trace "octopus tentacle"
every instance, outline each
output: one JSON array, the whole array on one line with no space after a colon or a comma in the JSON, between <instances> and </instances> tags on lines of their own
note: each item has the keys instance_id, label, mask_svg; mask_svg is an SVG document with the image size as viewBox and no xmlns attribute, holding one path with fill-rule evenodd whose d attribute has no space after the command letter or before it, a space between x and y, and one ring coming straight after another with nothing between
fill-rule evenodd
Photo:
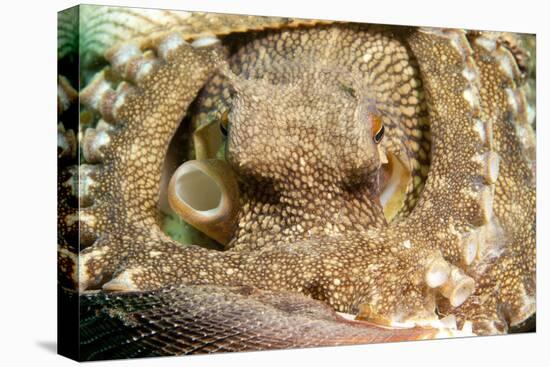
<instances>
[{"instance_id":1,"label":"octopus tentacle","mask_svg":"<svg viewBox=\"0 0 550 367\"><path fill-rule=\"evenodd\" d=\"M59 35L58 53L61 57L72 52L79 52L83 65L90 65L101 57L113 46L138 39L147 40L162 38L167 29L180 34L185 41L192 42L211 36L221 36L231 33L267 29L276 29L282 27L293 27L323 23L329 23L326 21L277 17L264 17L209 13L178 11L150 11L143 9L106 6L83 5L68 12L59 13L58 31ZM75 39L74 34L79 34L79 38ZM195 45L200 45L202 41L198 41Z\"/></svg>"},{"instance_id":2,"label":"octopus tentacle","mask_svg":"<svg viewBox=\"0 0 550 367\"><path fill-rule=\"evenodd\" d=\"M501 230L487 239L479 255L483 266L479 266L472 272L477 284L476 294L456 311L460 323L466 320L474 320L474 331L481 333L501 333L507 331L507 325L514 326L520 324L535 312L535 182L532 167L534 163L534 135L528 120L525 97L522 87L522 78L511 53L491 33L471 37L471 44L475 51L475 59L481 74L482 92L481 91L482 118L493 122L494 129L494 147L501 158L500 171L495 190L494 209L496 220L495 225L505 229L505 234ZM516 209L521 207L521 213Z\"/></svg>"},{"instance_id":3,"label":"octopus tentacle","mask_svg":"<svg viewBox=\"0 0 550 367\"><path fill-rule=\"evenodd\" d=\"M260 282L265 288L300 291L326 301L341 311L357 311L360 304L368 303L370 308L369 315L380 320L401 321L413 317L418 318L435 317L434 291L449 297L454 305L461 304L473 289L471 279L442 259L440 249L441 238L419 237L419 223L400 232L402 223L396 228L392 227L382 235L375 231L371 235L379 239L371 239L367 236L358 236L353 238L337 237L330 239L313 238L306 241L299 241L287 247L269 246L259 253L249 253L242 251L208 254L210 261L199 261L204 254L198 249L172 249L174 262L183 266L176 273L171 266L163 265L159 255L165 252L151 244L150 251L134 253L122 272L104 286L108 290L148 289L168 283L198 281L226 284ZM357 298L315 279L321 278L334 267L335 263L342 268L359 270L360 277L352 277L345 281L367 293ZM278 271L268 264L285 264L288 268L309 262L308 270L284 282L276 281ZM472 222L478 222L481 215L475 213L469 221L460 222L461 217L455 218L455 225L472 226ZM337 254L342 247L348 248L362 261ZM392 297L399 288L410 304L404 307L403 302ZM393 241L406 242L415 242L413 250L404 246L395 247ZM478 176L480 167L474 164L465 167L466 173L469 168L472 175ZM324 245L316 254L311 251L309 246L317 241ZM91 262L101 258L104 254L90 251ZM461 214L459 209L446 214L449 219ZM436 40L447 51L449 40ZM374 248L362 249L365 243L373 242ZM471 206L479 205L477 198L470 198ZM460 93L458 97L464 105L469 103ZM264 277L258 277L258 269L264 269ZM451 103L455 95L451 95L445 103ZM464 88L470 87L469 81L465 79ZM466 185L470 184L466 177L462 177ZM456 160L462 162L464 157L460 156ZM440 133L450 135L448 131L444 130ZM463 247L460 236L458 246ZM158 235L157 241L165 241ZM471 144L477 148L475 139ZM82 257L87 261L87 252ZM385 274L391 274L393 278L388 278ZM199 269L191 267L194 263ZM441 165L447 162L435 162ZM447 266L436 266L443 263ZM450 50L456 53L456 48ZM472 123L474 129L478 126Z\"/></svg>"},{"instance_id":4,"label":"octopus tentacle","mask_svg":"<svg viewBox=\"0 0 550 367\"><path fill-rule=\"evenodd\" d=\"M436 285L435 290L444 298L437 303L448 302L457 307L474 291L474 284L464 265L473 263L479 242L476 234L492 219L492 206L493 188L484 178L488 162L479 158L491 153L490 123L480 120L479 89L477 82L477 72L465 34L459 31L447 31L432 29L421 29L411 33L406 39L412 53L418 60L422 81L427 94L432 142L432 160L427 181L419 201L408 217L392 223L386 230L382 230L368 241L383 246L390 246L408 267L428 266L428 273L443 280L433 283L428 274L426 278L428 285ZM391 320L407 311L397 302L391 298L375 302L366 298L367 307L366 318L382 318ZM440 264L446 261L450 265L433 268L433 261ZM425 309L434 311L435 306L432 300ZM419 293L418 289L410 288L411 298L413 292Z\"/></svg>"},{"instance_id":5,"label":"octopus tentacle","mask_svg":"<svg viewBox=\"0 0 550 367\"><path fill-rule=\"evenodd\" d=\"M57 222L58 234L58 258L59 278L60 284L71 288L78 283L78 276L77 265L78 261L77 250L75 245L78 241L78 227L76 223L77 211L73 198L74 194L71 185L71 170L77 169L77 166L70 166L69 168L61 169L58 174L58 189Z\"/></svg>"},{"instance_id":6,"label":"octopus tentacle","mask_svg":"<svg viewBox=\"0 0 550 367\"><path fill-rule=\"evenodd\" d=\"M430 123L433 142L433 157L428 180L421 199L411 215L407 220L407 224L422 217L424 221L423 225L439 229L446 233L462 233L487 224L492 217L493 180L497 173L498 161L493 150L492 122L480 118L481 109L479 95L479 74L468 42L463 31L430 30L425 29L413 33L408 39L409 45L418 59L423 80L427 91L430 108ZM445 256L458 263L462 252L456 247L443 245Z\"/></svg>"},{"instance_id":7,"label":"octopus tentacle","mask_svg":"<svg viewBox=\"0 0 550 367\"><path fill-rule=\"evenodd\" d=\"M59 281L62 285L71 287L78 282L78 275L76 267L77 259L75 245L79 230L72 219L76 217L78 203L74 198L76 184L73 179L74 172L78 170L77 161L78 144L74 130L69 125L65 126L69 121L64 121L78 97L78 93L72 86L69 80L63 76L58 76L58 128L57 145L58 159L57 194L58 198L57 207L57 226L59 234L65 234L65 236L58 235L58 253Z\"/></svg>"},{"instance_id":8,"label":"octopus tentacle","mask_svg":"<svg viewBox=\"0 0 550 367\"><path fill-rule=\"evenodd\" d=\"M164 155L171 137L197 92L218 62L212 47L196 48L189 45L177 34L171 34L154 45L158 57L154 60L145 55L145 63L134 47L132 57L123 56L119 48L114 69L136 77L132 82L121 82L115 90L111 87L106 71L101 72L81 93L82 103L99 111L104 121L95 129L86 131L83 141L83 150L86 158L97 163L93 180L102 190L93 195L94 204L80 210L80 226L98 235L98 242L82 250L80 260L80 283L82 289L97 285L104 281L102 274L114 274L122 262L124 253L128 254L137 250L129 248L122 250L132 236L145 241L152 227L161 233L156 222L160 179ZM173 86L170 93L164 93L161 88L169 83ZM136 64L140 65L135 73L126 71ZM97 257L110 260L99 266ZM139 212L128 212L129 208L139 208ZM120 203L118 207L111 206L112 202ZM148 154L148 152L159 152L159 154ZM129 226L121 230L120 225ZM117 247L117 251L111 251L112 247ZM112 185L125 185L118 188Z\"/></svg>"},{"instance_id":9,"label":"octopus tentacle","mask_svg":"<svg viewBox=\"0 0 550 367\"><path fill-rule=\"evenodd\" d=\"M105 54L110 64L81 93L81 102L101 115L100 123L83 133L82 152L87 164L67 171L69 185L62 188L63 198L71 191L79 198L80 210L62 215L61 233L80 235L79 272L69 256L67 271L83 290L102 287L104 291L144 291L177 284L183 288L121 295L111 302L108 295L91 296L90 309L105 307L101 312L114 328L130 328L132 333L146 331L134 346L153 345L158 340L141 321L165 311L161 319L175 324L158 329L160 335L183 340L187 337L179 334L180 314L192 328L208 320L209 315L195 313L199 304L208 298L205 288L258 311L267 305L268 316L260 322L284 323L280 310L269 302L254 303L256 296L316 307L296 292L324 302L338 311L357 314L359 318L389 326L436 321L438 314L456 315L458 322L483 333L505 330L506 324L518 324L534 312L534 136L529 124L529 110L513 54L484 35L476 38L458 30L416 29L394 33L359 25L333 26L255 33L232 55L210 35L204 38L164 32L117 45ZM158 204L163 162L171 137L205 83L199 113L213 106L210 98L233 87L236 92L228 138L228 160L239 176L245 200L235 225L225 223L223 242L234 234L228 252L211 251L194 246L182 247L163 233L158 224ZM383 149L404 161L411 174L402 211L388 224L382 213L377 183ZM417 338L416 331L366 329L357 335L355 327L333 318L329 326L339 330L330 338L315 339L316 345L383 340L388 337ZM388 126L387 143L374 146L370 129L377 112ZM158 353L185 353L210 349L199 342L180 347L162 345ZM243 333L242 325L226 341L236 350L254 348L237 337ZM274 346L304 346L308 341L294 339L282 343L276 327ZM221 321L231 320L232 309L212 308ZM291 128L298 144L277 147ZM245 284L265 290L240 293L229 288ZM304 319L293 325L305 336ZM89 320L92 332L98 316L95 310ZM263 334L254 340L263 347L268 338ZM94 355L117 353L121 350L105 349ZM141 310L135 313L125 307L132 304ZM343 150L336 160L334 146ZM514 202L528 209L519 211ZM98 345L90 338L90 349Z\"/></svg>"}]
</instances>

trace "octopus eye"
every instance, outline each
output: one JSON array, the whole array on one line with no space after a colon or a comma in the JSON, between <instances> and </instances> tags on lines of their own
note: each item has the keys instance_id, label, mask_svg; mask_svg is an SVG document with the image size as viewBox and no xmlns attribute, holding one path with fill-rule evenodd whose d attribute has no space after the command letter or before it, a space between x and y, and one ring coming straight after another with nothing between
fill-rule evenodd
<instances>
[{"instance_id":1,"label":"octopus eye","mask_svg":"<svg viewBox=\"0 0 550 367\"><path fill-rule=\"evenodd\" d=\"M383 138L385 129L383 125L378 132L374 135L373 139L376 144L380 143L380 142L382 139Z\"/></svg>"},{"instance_id":2,"label":"octopus eye","mask_svg":"<svg viewBox=\"0 0 550 367\"><path fill-rule=\"evenodd\" d=\"M223 136L226 137L228 133L227 128L228 130L228 113L227 111L223 113L221 118L220 121L220 130Z\"/></svg>"},{"instance_id":3,"label":"octopus eye","mask_svg":"<svg viewBox=\"0 0 550 367\"><path fill-rule=\"evenodd\" d=\"M384 135L385 129L380 118L377 116L373 116L371 120L372 124L372 136L373 140L376 144L380 143Z\"/></svg>"}]
</instances>

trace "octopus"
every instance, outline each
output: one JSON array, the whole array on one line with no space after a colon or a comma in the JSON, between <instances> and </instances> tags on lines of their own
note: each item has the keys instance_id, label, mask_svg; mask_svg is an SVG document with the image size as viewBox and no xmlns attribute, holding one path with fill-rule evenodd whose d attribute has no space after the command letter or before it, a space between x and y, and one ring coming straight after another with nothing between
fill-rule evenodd
<instances>
[{"instance_id":1,"label":"octopus","mask_svg":"<svg viewBox=\"0 0 550 367\"><path fill-rule=\"evenodd\" d=\"M533 319L536 310L535 163L534 107L530 100L529 55L517 34L179 12L163 12L99 7L95 9L113 27L89 37L95 46L114 39L98 52L107 62L78 93L60 76L58 102L61 121L76 99L89 110L87 128L76 132L60 123L58 128L59 184L59 277L65 297L80 310L79 360L349 344L434 338L439 336L502 334ZM178 243L162 231L160 207L164 201L185 220L223 246L222 250ZM217 146L196 136L196 157L168 170L169 154L178 131L193 124L217 139ZM137 22L121 30L115 17L129 17Z\"/></svg>"}]
</instances>

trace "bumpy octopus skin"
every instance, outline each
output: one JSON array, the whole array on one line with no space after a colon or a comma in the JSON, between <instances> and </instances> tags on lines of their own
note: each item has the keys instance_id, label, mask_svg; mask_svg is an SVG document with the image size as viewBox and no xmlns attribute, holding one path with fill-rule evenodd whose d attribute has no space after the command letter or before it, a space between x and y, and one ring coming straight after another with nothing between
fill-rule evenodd
<instances>
[{"instance_id":1,"label":"bumpy octopus skin","mask_svg":"<svg viewBox=\"0 0 550 367\"><path fill-rule=\"evenodd\" d=\"M102 117L96 128L87 130L81 145L88 163L78 167L79 179L69 179L60 192L61 198L78 192L80 207L79 211L60 210L61 250L59 255L65 276L82 290L103 288L103 293L82 296L84 314L138 334L136 340L161 354L373 342L434 337L433 328L399 329L345 322L325 312L300 318L291 305L301 304L316 310L318 299L334 309L385 326L436 319L438 315L454 315L460 325L470 321L476 334L506 333L508 326L522 323L535 312L535 218L534 135L528 122L528 109L514 55L499 42L498 34L429 29L409 29L338 24L296 27L254 34L229 57L219 43L191 45L184 41L185 34L171 33L118 46L106 55L113 69L99 74L81 93L81 102L99 111ZM233 90L226 156L241 184L242 204L230 249L218 252L195 246L183 247L160 231L158 207L163 161L172 135L205 84L203 104L218 87L220 79ZM382 149L402 156L412 173L403 211L389 223L383 215L378 180ZM371 138L374 117L381 118L387 130L383 142L377 146ZM124 355L119 344L110 344L119 351L99 350L92 356L139 355L140 346ZM307 323L325 317L331 319L315 326L318 339L308 340ZM81 240L78 258L64 242L75 235ZM113 91L110 85L113 73L126 79ZM183 335L196 325L201 331L196 338ZM289 317L298 317L290 333L285 326ZM257 321L263 326L249 333L242 331ZM214 308L208 315L197 311L206 303ZM250 310L269 309L258 320ZM92 321L89 335L84 340L94 345ZM214 327L227 321L225 332ZM217 315L211 323L204 320Z\"/></svg>"}]
</instances>

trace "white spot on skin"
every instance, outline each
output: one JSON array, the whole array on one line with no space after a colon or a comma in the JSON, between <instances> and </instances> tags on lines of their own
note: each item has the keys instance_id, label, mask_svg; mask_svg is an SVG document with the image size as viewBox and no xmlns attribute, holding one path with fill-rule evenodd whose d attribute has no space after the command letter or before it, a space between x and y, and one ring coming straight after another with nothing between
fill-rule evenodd
<instances>
[{"instance_id":1,"label":"white spot on skin","mask_svg":"<svg viewBox=\"0 0 550 367\"><path fill-rule=\"evenodd\" d=\"M103 120L99 120L99 121L96 126L96 130L99 131L112 131L113 129L112 125L111 125Z\"/></svg>"},{"instance_id":2,"label":"white spot on skin","mask_svg":"<svg viewBox=\"0 0 550 367\"><path fill-rule=\"evenodd\" d=\"M535 108L534 110L533 106L529 105L527 108L527 116L529 124L531 124L532 125L535 119L536 115Z\"/></svg>"},{"instance_id":3,"label":"white spot on skin","mask_svg":"<svg viewBox=\"0 0 550 367\"><path fill-rule=\"evenodd\" d=\"M402 242L402 246L408 249L410 249L412 246L412 244L410 240L406 240Z\"/></svg>"},{"instance_id":4,"label":"white spot on skin","mask_svg":"<svg viewBox=\"0 0 550 367\"><path fill-rule=\"evenodd\" d=\"M482 47L486 50L490 52L494 51L496 47L496 43L494 40L483 37L480 37L475 40L476 44Z\"/></svg>"},{"instance_id":5,"label":"white spot on skin","mask_svg":"<svg viewBox=\"0 0 550 367\"><path fill-rule=\"evenodd\" d=\"M113 106L113 113L115 116L116 118L116 113L119 108L125 104L125 93L121 93L123 94L118 95Z\"/></svg>"},{"instance_id":6,"label":"white spot on skin","mask_svg":"<svg viewBox=\"0 0 550 367\"><path fill-rule=\"evenodd\" d=\"M110 138L107 132L103 131L100 131L100 132L96 134L96 136L94 140L94 149L98 149L103 146L105 146L110 143Z\"/></svg>"},{"instance_id":7,"label":"white spot on skin","mask_svg":"<svg viewBox=\"0 0 550 367\"><path fill-rule=\"evenodd\" d=\"M124 44L116 51L112 59L112 62L115 68L121 67L130 60L140 55L141 52L138 46L134 44Z\"/></svg>"},{"instance_id":8,"label":"white spot on skin","mask_svg":"<svg viewBox=\"0 0 550 367\"><path fill-rule=\"evenodd\" d=\"M471 108L474 108L478 103L477 97L474 92L471 88L468 88L464 90L463 95L464 99L467 101Z\"/></svg>"},{"instance_id":9,"label":"white spot on skin","mask_svg":"<svg viewBox=\"0 0 550 367\"><path fill-rule=\"evenodd\" d=\"M464 261L466 265L470 265L475 260L478 250L478 248L477 237L472 235L467 237L466 242L464 246L464 251L463 255L464 257Z\"/></svg>"},{"instance_id":10,"label":"white spot on skin","mask_svg":"<svg viewBox=\"0 0 550 367\"><path fill-rule=\"evenodd\" d=\"M508 103L513 113L518 113L518 104L516 98L516 96L514 92L511 88L507 88L505 91L507 95L508 99Z\"/></svg>"},{"instance_id":11,"label":"white spot on skin","mask_svg":"<svg viewBox=\"0 0 550 367\"><path fill-rule=\"evenodd\" d=\"M80 198L88 194L89 190L97 183L90 177L94 169L87 165L81 165L79 168L79 175L78 180L79 184L77 190L78 188L78 194ZM64 183L68 186L73 187L73 178L71 178ZM77 188L73 188L73 193Z\"/></svg>"},{"instance_id":12,"label":"white spot on skin","mask_svg":"<svg viewBox=\"0 0 550 367\"><path fill-rule=\"evenodd\" d=\"M363 57L363 61L368 62L370 59L371 61L372 56L373 55L368 52L364 54Z\"/></svg>"},{"instance_id":13,"label":"white spot on skin","mask_svg":"<svg viewBox=\"0 0 550 367\"><path fill-rule=\"evenodd\" d=\"M89 104L91 108L98 110L99 106L102 98L104 94L110 90L112 90L109 83L104 80L101 80L101 81L97 86L95 91Z\"/></svg>"},{"instance_id":14,"label":"white spot on skin","mask_svg":"<svg viewBox=\"0 0 550 367\"><path fill-rule=\"evenodd\" d=\"M67 226L71 226L75 223L80 220L80 221L85 223L92 227L95 225L95 217L92 215L80 212L75 214L70 214L65 217L65 221Z\"/></svg>"},{"instance_id":15,"label":"white spot on skin","mask_svg":"<svg viewBox=\"0 0 550 367\"><path fill-rule=\"evenodd\" d=\"M482 212L485 222L489 222L492 217L493 213L493 187L487 186L481 192L481 198Z\"/></svg>"},{"instance_id":16,"label":"white spot on skin","mask_svg":"<svg viewBox=\"0 0 550 367\"><path fill-rule=\"evenodd\" d=\"M485 143L487 138L485 129L485 125L483 121L479 120L476 120L474 128L475 130L478 134L482 142Z\"/></svg>"},{"instance_id":17,"label":"white spot on skin","mask_svg":"<svg viewBox=\"0 0 550 367\"><path fill-rule=\"evenodd\" d=\"M93 251L87 253L80 256L81 262L82 264L86 264L89 260L102 257L106 252L108 250L105 248L94 248Z\"/></svg>"},{"instance_id":18,"label":"white spot on skin","mask_svg":"<svg viewBox=\"0 0 550 367\"><path fill-rule=\"evenodd\" d=\"M205 37L199 38L193 41L191 45L197 48L209 46L220 42L220 41L217 37L213 36L209 36Z\"/></svg>"},{"instance_id":19,"label":"white spot on skin","mask_svg":"<svg viewBox=\"0 0 550 367\"><path fill-rule=\"evenodd\" d=\"M474 155L472 161L479 165L483 167L483 173L487 183L492 184L496 182L498 178L499 173L500 157L497 153L491 151L486 153Z\"/></svg>"},{"instance_id":20,"label":"white spot on skin","mask_svg":"<svg viewBox=\"0 0 550 367\"><path fill-rule=\"evenodd\" d=\"M497 180L499 175L500 157L497 153L493 152L489 152L488 161L488 167L487 178L490 184L491 183L495 183Z\"/></svg>"},{"instance_id":21,"label":"white spot on skin","mask_svg":"<svg viewBox=\"0 0 550 367\"><path fill-rule=\"evenodd\" d=\"M153 62L151 61L146 61L141 64L137 73L136 78L138 80L142 79L144 77L148 74L149 74L153 67Z\"/></svg>"},{"instance_id":22,"label":"white spot on skin","mask_svg":"<svg viewBox=\"0 0 550 367\"><path fill-rule=\"evenodd\" d=\"M452 45L459 53L468 55L472 51L469 44L464 40L463 35L464 37L464 32L460 30L460 33L454 33L452 34L451 43Z\"/></svg>"},{"instance_id":23,"label":"white spot on skin","mask_svg":"<svg viewBox=\"0 0 550 367\"><path fill-rule=\"evenodd\" d=\"M347 313L337 312L338 315L348 320L353 321L355 320L356 316L352 314Z\"/></svg>"},{"instance_id":24,"label":"white spot on skin","mask_svg":"<svg viewBox=\"0 0 550 367\"><path fill-rule=\"evenodd\" d=\"M163 59L167 59L172 51L176 49L182 45L186 43L179 35L175 34L174 34L165 39L159 46L158 50L160 55Z\"/></svg>"},{"instance_id":25,"label":"white spot on skin","mask_svg":"<svg viewBox=\"0 0 550 367\"><path fill-rule=\"evenodd\" d=\"M500 58L499 59L499 64L500 68L505 75L511 79L513 79L514 75L513 71L513 67L509 58L504 56Z\"/></svg>"},{"instance_id":26,"label":"white spot on skin","mask_svg":"<svg viewBox=\"0 0 550 367\"><path fill-rule=\"evenodd\" d=\"M476 78L477 75L476 74L475 70L474 70L470 68L465 68L462 72L463 77L470 82L473 82Z\"/></svg>"},{"instance_id":27,"label":"white spot on skin","mask_svg":"<svg viewBox=\"0 0 550 367\"><path fill-rule=\"evenodd\" d=\"M438 287L445 283L449 277L450 269L449 264L445 260L441 259L437 259L431 263L428 268L426 275L426 282L430 288L434 288Z\"/></svg>"}]
</instances>

